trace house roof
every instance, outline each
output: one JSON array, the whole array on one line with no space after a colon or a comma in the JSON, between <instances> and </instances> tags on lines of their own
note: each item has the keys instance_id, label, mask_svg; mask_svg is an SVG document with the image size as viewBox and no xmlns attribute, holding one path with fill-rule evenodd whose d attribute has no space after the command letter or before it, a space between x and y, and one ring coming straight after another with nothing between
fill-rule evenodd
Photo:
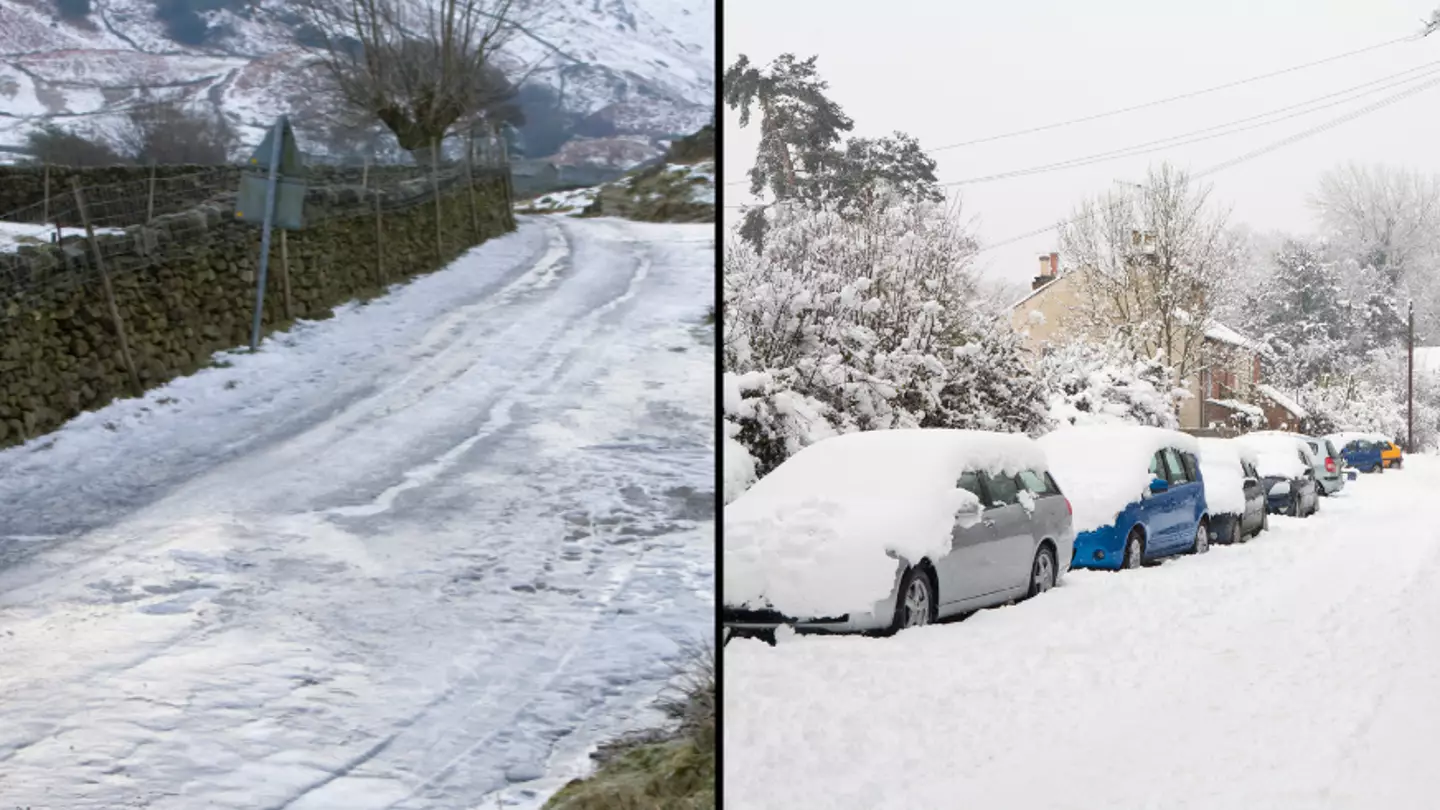
<instances>
[{"instance_id":1,"label":"house roof","mask_svg":"<svg viewBox=\"0 0 1440 810\"><path fill-rule=\"evenodd\" d=\"M1286 396L1273 387L1267 384L1257 384L1254 389L1299 419L1304 419L1309 416L1308 411L1292 399Z\"/></svg>"},{"instance_id":2,"label":"house roof","mask_svg":"<svg viewBox=\"0 0 1440 810\"><path fill-rule=\"evenodd\" d=\"M1212 321L1205 331L1205 337L1217 341L1243 348L1261 355L1267 352L1266 346L1217 321Z\"/></svg>"},{"instance_id":3,"label":"house roof","mask_svg":"<svg viewBox=\"0 0 1440 810\"><path fill-rule=\"evenodd\" d=\"M1024 297L1010 306L1012 310L1017 309L1053 286L1056 281L1069 274L1070 271L1062 271L1054 276L1052 281L1045 284L1038 288L1032 289L1032 291Z\"/></svg>"}]
</instances>

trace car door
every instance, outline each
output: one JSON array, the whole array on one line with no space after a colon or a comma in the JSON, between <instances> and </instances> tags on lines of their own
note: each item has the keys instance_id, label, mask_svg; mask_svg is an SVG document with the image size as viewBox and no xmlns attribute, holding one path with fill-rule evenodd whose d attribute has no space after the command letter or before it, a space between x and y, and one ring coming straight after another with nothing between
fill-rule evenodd
<instances>
[{"instance_id":1,"label":"car door","mask_svg":"<svg viewBox=\"0 0 1440 810\"><path fill-rule=\"evenodd\" d=\"M1255 526L1263 522L1266 505L1266 499L1264 487L1260 482L1260 477L1254 465L1248 462L1241 462L1245 477L1245 495L1246 503L1245 512L1247 525Z\"/></svg>"},{"instance_id":2,"label":"car door","mask_svg":"<svg viewBox=\"0 0 1440 810\"><path fill-rule=\"evenodd\" d=\"M1193 476L1184 459L1185 454L1173 448L1165 448L1164 453L1167 466L1170 472L1170 493L1173 497L1170 507L1171 514L1169 519L1173 527L1172 548L1177 550L1188 547L1193 543L1195 524L1203 494L1198 476Z\"/></svg>"},{"instance_id":3,"label":"car door","mask_svg":"<svg viewBox=\"0 0 1440 810\"><path fill-rule=\"evenodd\" d=\"M992 583L994 591L1006 590L1028 582L1035 544L1031 523L1031 514L1021 502L1017 479L1013 476L997 474L983 476L992 508L984 513L994 524L996 539L994 546L993 567L995 578Z\"/></svg>"},{"instance_id":4,"label":"car door","mask_svg":"<svg viewBox=\"0 0 1440 810\"><path fill-rule=\"evenodd\" d=\"M1148 553L1165 554L1175 545L1176 522L1175 517L1175 504L1180 495L1171 489L1158 493L1152 493L1147 489L1141 500L1141 511L1148 530ZM1154 477L1170 482L1172 476L1164 451L1158 451L1152 456L1150 474Z\"/></svg>"},{"instance_id":5,"label":"car door","mask_svg":"<svg viewBox=\"0 0 1440 810\"><path fill-rule=\"evenodd\" d=\"M946 606L983 595L985 591L987 554L995 539L994 523L984 515L988 500L978 471L965 471L957 482L957 488L969 492L978 500L982 511L972 519L959 515L952 529L952 545L949 553L933 561L938 582L939 604L943 610Z\"/></svg>"}]
</instances>

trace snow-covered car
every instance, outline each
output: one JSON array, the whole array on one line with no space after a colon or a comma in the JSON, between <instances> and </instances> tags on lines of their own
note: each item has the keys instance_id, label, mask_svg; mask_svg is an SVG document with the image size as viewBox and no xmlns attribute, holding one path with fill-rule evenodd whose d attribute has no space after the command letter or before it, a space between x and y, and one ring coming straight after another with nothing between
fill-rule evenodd
<instances>
[{"instance_id":1,"label":"snow-covered car","mask_svg":"<svg viewBox=\"0 0 1440 810\"><path fill-rule=\"evenodd\" d=\"M1074 507L1073 524L1077 533L1072 567L1108 569L1135 568L1148 561L1186 552L1204 553L1209 547L1209 519L1196 438L1177 431L1133 425L1065 427L1039 439L1057 481L1064 487Z\"/></svg>"},{"instance_id":2,"label":"snow-covered car","mask_svg":"<svg viewBox=\"0 0 1440 810\"><path fill-rule=\"evenodd\" d=\"M1309 460L1314 471L1314 476L1319 494L1327 497L1343 489L1345 479L1341 469L1344 461L1335 444L1327 437L1315 437L1297 433L1281 431L1257 431L1246 435L1253 436L1284 436L1298 439L1306 443L1310 449Z\"/></svg>"},{"instance_id":3,"label":"snow-covered car","mask_svg":"<svg viewBox=\"0 0 1440 810\"><path fill-rule=\"evenodd\" d=\"M1325 438L1339 448L1345 465L1360 471L1375 473L1383 472L1384 468L1382 449L1378 439L1370 434L1343 432L1329 435Z\"/></svg>"},{"instance_id":4,"label":"snow-covered car","mask_svg":"<svg viewBox=\"0 0 1440 810\"><path fill-rule=\"evenodd\" d=\"M1199 438L1199 459L1208 510L1211 518L1211 536L1214 541L1227 544L1242 542L1268 528L1267 498L1254 465L1255 456L1244 444L1230 439Z\"/></svg>"},{"instance_id":5,"label":"snow-covered car","mask_svg":"<svg viewBox=\"0 0 1440 810\"><path fill-rule=\"evenodd\" d=\"M1304 518L1319 510L1319 488L1315 473L1315 459L1308 442L1297 436L1283 433L1261 432L1238 437L1236 441L1243 443L1255 456L1255 466L1267 495L1267 511Z\"/></svg>"},{"instance_id":6,"label":"snow-covered car","mask_svg":"<svg viewBox=\"0 0 1440 810\"><path fill-rule=\"evenodd\" d=\"M1057 584L1069 563L1073 538L1069 503L1047 471L1046 458L1036 442L1026 436L976 431L917 429L853 433L822 440L798 452L724 508L722 622L735 635L765 635L782 624L807 632L891 632L1042 593Z\"/></svg>"}]
</instances>

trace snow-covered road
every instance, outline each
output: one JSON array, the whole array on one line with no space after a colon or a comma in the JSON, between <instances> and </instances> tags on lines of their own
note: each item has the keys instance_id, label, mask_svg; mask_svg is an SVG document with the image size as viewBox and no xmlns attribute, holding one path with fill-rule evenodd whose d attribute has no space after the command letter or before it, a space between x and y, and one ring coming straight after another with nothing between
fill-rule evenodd
<instances>
[{"instance_id":1,"label":"snow-covered road","mask_svg":"<svg viewBox=\"0 0 1440 810\"><path fill-rule=\"evenodd\" d=\"M1272 517L1272 530L1249 543L1131 573L1074 572L1058 590L1024 604L982 612L963 622L907 631L891 639L791 637L772 649L752 640L733 641L724 649L724 776L727 808L1003 808L1007 810L1186 808L1214 809L1432 808L1440 804L1440 771L1431 760L1440 743L1440 527L1429 510L1440 487L1440 458L1412 456L1401 471L1360 478L1308 520Z\"/></svg>"},{"instance_id":2,"label":"snow-covered road","mask_svg":"<svg viewBox=\"0 0 1440 810\"><path fill-rule=\"evenodd\" d=\"M55 434L0 453L0 807L83 808L494 808L502 789L569 772L596 741L642 719L689 645L713 637L714 337L703 321L714 291L713 228L544 217L378 299L274 337L255 355L236 353L218 366L74 421Z\"/></svg>"}]
</instances>

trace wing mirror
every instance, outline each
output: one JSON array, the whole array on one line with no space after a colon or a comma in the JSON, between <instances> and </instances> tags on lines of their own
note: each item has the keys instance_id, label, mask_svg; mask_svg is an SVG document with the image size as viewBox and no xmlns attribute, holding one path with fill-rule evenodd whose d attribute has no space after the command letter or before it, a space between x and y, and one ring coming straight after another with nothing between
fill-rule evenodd
<instances>
[{"instance_id":1,"label":"wing mirror","mask_svg":"<svg viewBox=\"0 0 1440 810\"><path fill-rule=\"evenodd\" d=\"M1153 494L1157 494L1165 492L1169 489L1169 482L1162 478L1157 477L1152 479L1149 485L1149 491Z\"/></svg>"}]
</instances>

